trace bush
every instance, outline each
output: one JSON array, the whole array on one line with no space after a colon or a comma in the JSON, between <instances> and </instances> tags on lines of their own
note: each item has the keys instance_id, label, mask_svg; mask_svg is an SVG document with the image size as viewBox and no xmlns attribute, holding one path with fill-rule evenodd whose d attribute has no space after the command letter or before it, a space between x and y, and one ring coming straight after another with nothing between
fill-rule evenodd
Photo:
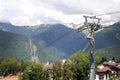
<instances>
[{"instance_id":1,"label":"bush","mask_svg":"<svg viewBox=\"0 0 120 80\"><path fill-rule=\"evenodd\" d=\"M3 76L5 76L10 74L14 74L18 73L21 69L20 70L21 66L21 63L14 58L7 58L3 60L2 60L0 64L0 71Z\"/></svg>"},{"instance_id":2,"label":"bush","mask_svg":"<svg viewBox=\"0 0 120 80\"><path fill-rule=\"evenodd\" d=\"M30 62L29 64L23 72L23 74L21 80L41 80L42 70L42 65L39 63L34 62Z\"/></svg>"}]
</instances>

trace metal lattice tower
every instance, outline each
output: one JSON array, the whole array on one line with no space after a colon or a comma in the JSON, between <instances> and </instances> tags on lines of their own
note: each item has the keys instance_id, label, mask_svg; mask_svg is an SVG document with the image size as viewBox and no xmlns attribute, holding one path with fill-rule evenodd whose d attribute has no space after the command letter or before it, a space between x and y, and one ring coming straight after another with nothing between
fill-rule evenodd
<instances>
[{"instance_id":1,"label":"metal lattice tower","mask_svg":"<svg viewBox=\"0 0 120 80\"><path fill-rule=\"evenodd\" d=\"M102 19L95 17L97 16L91 16L93 17L89 16L84 16L85 20L84 25L83 26L78 28L77 30L80 31L84 31L86 32L82 32L86 35L87 38L90 42L90 67L89 80L95 80L95 66L94 53L94 44L95 40L94 36L94 32L102 28L100 24L100 20Z\"/></svg>"}]
</instances>

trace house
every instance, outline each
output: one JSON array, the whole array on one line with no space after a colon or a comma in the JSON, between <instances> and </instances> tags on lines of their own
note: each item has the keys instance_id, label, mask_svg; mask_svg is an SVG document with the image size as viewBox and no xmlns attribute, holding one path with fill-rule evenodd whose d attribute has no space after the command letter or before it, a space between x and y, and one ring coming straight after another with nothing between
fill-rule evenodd
<instances>
[{"instance_id":1,"label":"house","mask_svg":"<svg viewBox=\"0 0 120 80\"><path fill-rule=\"evenodd\" d=\"M98 65L97 69L98 67L97 71L97 75L98 75L100 80L108 80L113 77L120 78L120 63L116 63L115 61L109 61L107 62L108 61L101 63L103 64Z\"/></svg>"}]
</instances>

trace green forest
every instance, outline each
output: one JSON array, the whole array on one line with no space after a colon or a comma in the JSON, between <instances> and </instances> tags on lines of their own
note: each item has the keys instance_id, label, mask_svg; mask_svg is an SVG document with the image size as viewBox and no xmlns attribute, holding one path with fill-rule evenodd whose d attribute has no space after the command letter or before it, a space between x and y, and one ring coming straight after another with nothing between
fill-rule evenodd
<instances>
[{"instance_id":1,"label":"green forest","mask_svg":"<svg viewBox=\"0 0 120 80\"><path fill-rule=\"evenodd\" d=\"M85 54L84 52L80 51L76 53L69 58L64 62L64 65L60 60L55 62L54 64L53 62L53 66L50 70L49 68L45 69L44 68L42 65L42 63L38 62L33 62L21 61L14 58L1 58L0 61L0 75L2 76L6 76L10 74L14 75L18 73L22 73L20 79L21 80L51 80L49 79L53 78L53 80L61 80L59 79L66 80L73 79L88 80L89 66L89 54Z\"/></svg>"},{"instance_id":2,"label":"green forest","mask_svg":"<svg viewBox=\"0 0 120 80\"><path fill-rule=\"evenodd\" d=\"M95 55L98 56L99 56L100 60L102 57L105 57L109 60L111 60L112 57L115 57L116 61L120 61L120 45L116 45L114 46L113 46L101 49L95 51Z\"/></svg>"}]
</instances>

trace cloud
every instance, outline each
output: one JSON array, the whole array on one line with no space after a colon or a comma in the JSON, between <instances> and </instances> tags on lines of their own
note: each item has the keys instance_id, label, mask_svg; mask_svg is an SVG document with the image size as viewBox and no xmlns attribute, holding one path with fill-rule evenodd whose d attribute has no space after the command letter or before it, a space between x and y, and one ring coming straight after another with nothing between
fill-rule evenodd
<instances>
[{"instance_id":1,"label":"cloud","mask_svg":"<svg viewBox=\"0 0 120 80\"><path fill-rule=\"evenodd\" d=\"M80 23L84 21L83 15L94 15L104 13L119 11L120 4L120 0L73 0L53 0L15 0L0 0L0 21L9 22L16 25L36 25L44 23L76 23L76 24ZM116 14L114 15L110 15L102 16L100 17L104 19L102 20L108 20L115 19L120 20L120 14Z\"/></svg>"}]
</instances>

